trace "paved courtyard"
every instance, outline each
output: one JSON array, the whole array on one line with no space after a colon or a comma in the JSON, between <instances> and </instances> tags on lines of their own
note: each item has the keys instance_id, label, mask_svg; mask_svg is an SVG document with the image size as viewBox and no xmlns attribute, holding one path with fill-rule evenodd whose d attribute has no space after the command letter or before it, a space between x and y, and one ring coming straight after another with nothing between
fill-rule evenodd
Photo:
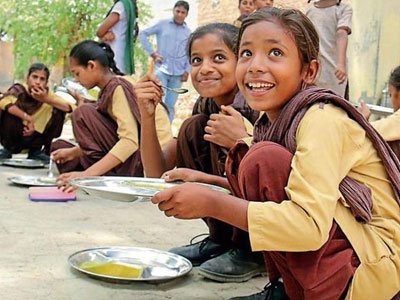
<instances>
[{"instance_id":1,"label":"paved courtyard","mask_svg":"<svg viewBox=\"0 0 400 300\"><path fill-rule=\"evenodd\" d=\"M83 249L102 246L125 246L146 247L165 250L175 246L187 244L194 235L207 232L207 228L201 220L187 221L165 217L152 202L128 203L95 198L78 191L77 201L65 203L39 203L28 201L28 188L14 185L7 182L7 177L21 175L45 176L46 169L24 169L0 166L0 300L38 299L64 300L175 299L227 299L233 296L250 294L262 289L266 281L265 277L256 278L246 283L224 284L216 283L202 278L195 268L185 277L161 284L134 283L130 284L113 284L90 278L70 268L67 262L68 255Z\"/></svg>"}]
</instances>

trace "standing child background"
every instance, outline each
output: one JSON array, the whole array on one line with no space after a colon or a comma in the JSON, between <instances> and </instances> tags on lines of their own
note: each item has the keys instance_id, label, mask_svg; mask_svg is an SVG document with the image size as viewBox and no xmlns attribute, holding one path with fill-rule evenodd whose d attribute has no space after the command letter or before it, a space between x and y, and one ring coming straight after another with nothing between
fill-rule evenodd
<instances>
[{"instance_id":1,"label":"standing child background","mask_svg":"<svg viewBox=\"0 0 400 300\"><path fill-rule=\"evenodd\" d=\"M133 74L135 71L133 56L134 56L134 44L139 30L137 21L138 15L138 10L136 0L115 0L114 4L108 13L105 20L99 27L96 34L100 39L109 44L115 55L114 59L119 70L125 74Z\"/></svg>"},{"instance_id":2,"label":"standing child background","mask_svg":"<svg viewBox=\"0 0 400 300\"><path fill-rule=\"evenodd\" d=\"M307 10L306 15L313 23L319 35L320 41L320 57L321 69L316 81L316 84L320 87L331 89L339 95L348 99L347 57L347 53L348 37L351 33L352 9L348 4L341 3L341 0L320 0L313 3Z\"/></svg>"}]
</instances>

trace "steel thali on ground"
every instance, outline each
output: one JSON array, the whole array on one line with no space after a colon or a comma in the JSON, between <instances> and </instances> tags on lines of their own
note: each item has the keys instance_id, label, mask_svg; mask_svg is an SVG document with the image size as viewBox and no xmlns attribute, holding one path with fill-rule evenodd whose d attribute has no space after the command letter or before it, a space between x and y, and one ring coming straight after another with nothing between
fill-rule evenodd
<instances>
[{"instance_id":1,"label":"steel thali on ground","mask_svg":"<svg viewBox=\"0 0 400 300\"><path fill-rule=\"evenodd\" d=\"M9 177L6 179L13 183L18 185L31 186L56 186L56 178L44 177L31 176L27 176L21 175L22 176L17 176Z\"/></svg>"},{"instance_id":2,"label":"steel thali on ground","mask_svg":"<svg viewBox=\"0 0 400 300\"><path fill-rule=\"evenodd\" d=\"M98 247L79 251L71 255L68 260L71 267L91 277L103 280L114 282L126 283L138 281L143 281L156 283L174 279L183 276L191 271L192 265L189 260L176 254L165 251L147 248L135 247ZM100 272L102 266L106 266L111 264L127 268L131 268L135 270L141 270L135 276L131 276L111 274L107 274L107 272Z\"/></svg>"},{"instance_id":3,"label":"steel thali on ground","mask_svg":"<svg viewBox=\"0 0 400 300\"><path fill-rule=\"evenodd\" d=\"M3 159L0 161L2 165L15 167L28 168L41 168L45 167L45 163L39 160L28 159L24 158L12 158L8 159Z\"/></svg>"}]
</instances>

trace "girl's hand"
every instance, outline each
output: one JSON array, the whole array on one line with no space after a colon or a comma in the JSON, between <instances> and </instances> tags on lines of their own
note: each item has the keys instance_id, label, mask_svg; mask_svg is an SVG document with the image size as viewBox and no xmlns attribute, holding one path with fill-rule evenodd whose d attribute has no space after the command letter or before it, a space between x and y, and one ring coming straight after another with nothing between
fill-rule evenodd
<instances>
[{"instance_id":1,"label":"girl's hand","mask_svg":"<svg viewBox=\"0 0 400 300\"><path fill-rule=\"evenodd\" d=\"M155 75L151 74L147 74L138 81L134 88L137 98L140 110L142 117L150 117L154 116L157 104L162 101L163 91L161 87L162 83Z\"/></svg>"},{"instance_id":2,"label":"girl's hand","mask_svg":"<svg viewBox=\"0 0 400 300\"><path fill-rule=\"evenodd\" d=\"M58 164L62 164L66 162L70 161L77 157L76 152L74 148L62 148L64 149L59 149L52 152L51 155L53 157L53 161L54 161Z\"/></svg>"},{"instance_id":3,"label":"girl's hand","mask_svg":"<svg viewBox=\"0 0 400 300\"><path fill-rule=\"evenodd\" d=\"M340 65L338 64L335 71L335 75L338 80L338 84L343 84L347 78L346 66L344 65Z\"/></svg>"},{"instance_id":4,"label":"girl's hand","mask_svg":"<svg viewBox=\"0 0 400 300\"><path fill-rule=\"evenodd\" d=\"M27 137L32 135L34 133L35 129L34 125L32 121L27 121L26 125L23 128L23 136Z\"/></svg>"},{"instance_id":5,"label":"girl's hand","mask_svg":"<svg viewBox=\"0 0 400 300\"><path fill-rule=\"evenodd\" d=\"M83 99L77 91L68 91L68 92L71 96L75 98L76 102L76 106L78 107L83 104L84 104L84 100Z\"/></svg>"},{"instance_id":6,"label":"girl's hand","mask_svg":"<svg viewBox=\"0 0 400 300\"><path fill-rule=\"evenodd\" d=\"M241 114L232 107L222 105L221 110L222 114L211 114L210 119L207 123L205 130L206 134L204 136L205 140L216 144L220 146L225 147L229 149L234 146L236 142L240 139L248 136L244 122Z\"/></svg>"},{"instance_id":7,"label":"girl's hand","mask_svg":"<svg viewBox=\"0 0 400 300\"><path fill-rule=\"evenodd\" d=\"M178 169L173 169L165 172L161 177L162 178L167 182L182 180L186 182L203 182L203 178L205 174L203 172L191 169L185 168L176 168Z\"/></svg>"},{"instance_id":8,"label":"girl's hand","mask_svg":"<svg viewBox=\"0 0 400 300\"><path fill-rule=\"evenodd\" d=\"M364 102L366 101L361 100L360 102L360 106L356 109L366 118L364 119L368 120L371 114L371 112L366 103Z\"/></svg>"},{"instance_id":9,"label":"girl's hand","mask_svg":"<svg viewBox=\"0 0 400 300\"><path fill-rule=\"evenodd\" d=\"M163 60L163 57L156 51L152 54L151 55L152 59L153 58L156 63L162 64Z\"/></svg>"},{"instance_id":10,"label":"girl's hand","mask_svg":"<svg viewBox=\"0 0 400 300\"><path fill-rule=\"evenodd\" d=\"M48 101L48 89L44 87L36 86L31 88L31 94L34 99L40 102L45 103Z\"/></svg>"},{"instance_id":11,"label":"girl's hand","mask_svg":"<svg viewBox=\"0 0 400 300\"><path fill-rule=\"evenodd\" d=\"M85 171L80 171L82 172L74 172L64 173L59 176L56 181L58 184L58 188L62 189L62 191L67 192L71 192L76 190L77 188L69 184L69 180L71 180L75 178L86 177L87 175Z\"/></svg>"},{"instance_id":12,"label":"girl's hand","mask_svg":"<svg viewBox=\"0 0 400 300\"><path fill-rule=\"evenodd\" d=\"M190 183L186 183L181 185L167 189L156 194L151 200L154 204L158 204L159 209L165 213L167 217L173 216L180 219L192 219L201 218L209 216L209 212L213 202L214 197L221 193L201 185Z\"/></svg>"},{"instance_id":13,"label":"girl's hand","mask_svg":"<svg viewBox=\"0 0 400 300\"><path fill-rule=\"evenodd\" d=\"M102 38L102 39L104 42L108 42L108 43L113 41L115 39L115 35L112 31L108 31Z\"/></svg>"}]
</instances>

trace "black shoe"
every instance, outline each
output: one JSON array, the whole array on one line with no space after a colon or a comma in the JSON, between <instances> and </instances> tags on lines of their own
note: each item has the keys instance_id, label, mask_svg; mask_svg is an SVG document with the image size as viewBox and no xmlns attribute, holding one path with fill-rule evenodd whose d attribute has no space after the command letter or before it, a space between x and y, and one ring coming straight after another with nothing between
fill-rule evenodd
<instances>
[{"instance_id":1,"label":"black shoe","mask_svg":"<svg viewBox=\"0 0 400 300\"><path fill-rule=\"evenodd\" d=\"M199 274L207 278L220 282L244 282L256 276L261 275L266 272L262 253L255 253L246 250L234 248L223 254L215 258L209 260L199 266Z\"/></svg>"},{"instance_id":2,"label":"black shoe","mask_svg":"<svg viewBox=\"0 0 400 300\"><path fill-rule=\"evenodd\" d=\"M265 286L263 291L258 293L247 296L230 298L229 300L290 300L285 291L283 283L279 281L273 281L275 282L270 282Z\"/></svg>"},{"instance_id":3,"label":"black shoe","mask_svg":"<svg viewBox=\"0 0 400 300\"><path fill-rule=\"evenodd\" d=\"M39 160L46 164L48 164L50 161L50 157L40 150L29 150L28 157L27 157L28 159Z\"/></svg>"},{"instance_id":4,"label":"black shoe","mask_svg":"<svg viewBox=\"0 0 400 300\"><path fill-rule=\"evenodd\" d=\"M193 238L190 245L179 247L173 248L168 251L182 256L186 258L191 262L193 266L198 266L204 262L210 259L218 256L225 252L229 249L229 246L224 244L220 244L213 241L208 237L203 240L199 242L192 244Z\"/></svg>"},{"instance_id":5,"label":"black shoe","mask_svg":"<svg viewBox=\"0 0 400 300\"><path fill-rule=\"evenodd\" d=\"M2 149L0 149L0 159L7 159L12 158L12 153L8 150L4 148Z\"/></svg>"}]
</instances>

